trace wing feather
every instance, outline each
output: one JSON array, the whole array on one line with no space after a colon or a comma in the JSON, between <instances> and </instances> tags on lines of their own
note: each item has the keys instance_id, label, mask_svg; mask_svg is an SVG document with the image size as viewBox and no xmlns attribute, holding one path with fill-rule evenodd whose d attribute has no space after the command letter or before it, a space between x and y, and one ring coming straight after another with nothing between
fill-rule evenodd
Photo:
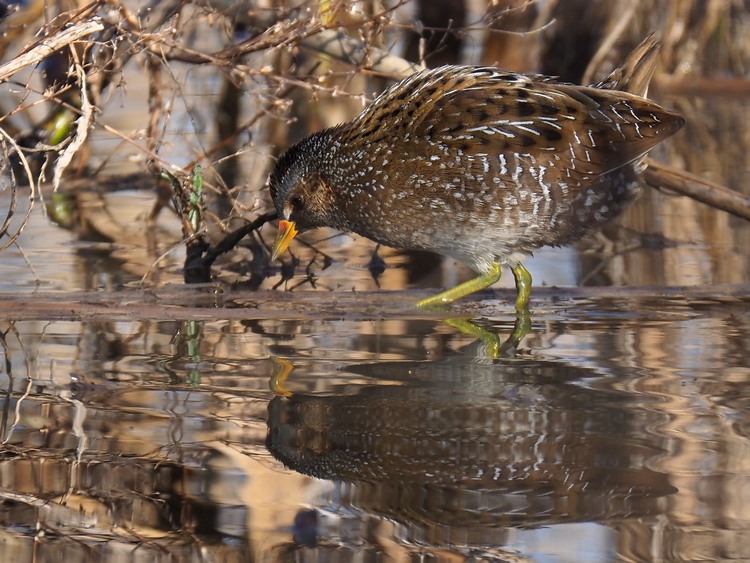
<instances>
[{"instance_id":1,"label":"wing feather","mask_svg":"<svg viewBox=\"0 0 750 563\"><path fill-rule=\"evenodd\" d=\"M384 135L394 135L394 128L407 140L426 141L460 151L467 156L485 154L508 159L532 154L539 166L556 170L561 178L572 179L604 174L636 160L682 125L682 118L643 98L622 92L558 83L539 77L504 72L490 67L461 67L451 66L418 73L385 92L359 117L361 133L373 138L382 130Z\"/></svg>"}]
</instances>

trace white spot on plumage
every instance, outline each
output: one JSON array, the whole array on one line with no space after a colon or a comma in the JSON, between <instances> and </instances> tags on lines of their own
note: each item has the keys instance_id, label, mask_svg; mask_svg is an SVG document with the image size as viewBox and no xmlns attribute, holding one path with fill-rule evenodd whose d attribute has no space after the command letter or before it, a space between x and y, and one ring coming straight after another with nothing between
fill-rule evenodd
<instances>
[{"instance_id":1,"label":"white spot on plumage","mask_svg":"<svg viewBox=\"0 0 750 563\"><path fill-rule=\"evenodd\" d=\"M469 129L467 131L474 132L482 132L490 135L499 134L504 136L508 138L515 138L516 135L505 130L495 127L483 125ZM509 123L506 121L504 122L498 122L504 124Z\"/></svg>"},{"instance_id":2,"label":"white spot on plumage","mask_svg":"<svg viewBox=\"0 0 750 563\"><path fill-rule=\"evenodd\" d=\"M500 163L501 168L500 170L500 174L503 175L507 174L506 161L505 155L501 153L498 155L498 159Z\"/></svg>"},{"instance_id":3,"label":"white spot on plumage","mask_svg":"<svg viewBox=\"0 0 750 563\"><path fill-rule=\"evenodd\" d=\"M518 163L517 163L515 168L511 175L512 178L516 184L520 186L521 185L520 178L520 177L523 172L523 167Z\"/></svg>"},{"instance_id":4,"label":"white spot on plumage","mask_svg":"<svg viewBox=\"0 0 750 563\"><path fill-rule=\"evenodd\" d=\"M538 98L546 99L551 101L553 102L555 101L553 97L553 96L547 94L542 92L536 92L535 95Z\"/></svg>"},{"instance_id":5,"label":"white spot on plumage","mask_svg":"<svg viewBox=\"0 0 750 563\"><path fill-rule=\"evenodd\" d=\"M520 122L517 122L513 124L519 129L526 132L533 134L537 136L541 136L541 134L538 130L528 127Z\"/></svg>"},{"instance_id":6,"label":"white spot on plumage","mask_svg":"<svg viewBox=\"0 0 750 563\"><path fill-rule=\"evenodd\" d=\"M558 130L562 130L562 126L558 123L556 122L560 121L555 117L546 116L542 116L538 118L538 119L543 122L552 127Z\"/></svg>"}]
</instances>

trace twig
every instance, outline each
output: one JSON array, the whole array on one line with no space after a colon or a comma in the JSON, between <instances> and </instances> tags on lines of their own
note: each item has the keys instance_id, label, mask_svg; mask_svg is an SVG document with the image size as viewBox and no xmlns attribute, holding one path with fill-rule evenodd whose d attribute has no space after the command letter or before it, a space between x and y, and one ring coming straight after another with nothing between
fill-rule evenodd
<instances>
[{"instance_id":1,"label":"twig","mask_svg":"<svg viewBox=\"0 0 750 563\"><path fill-rule=\"evenodd\" d=\"M9 238L4 244L0 245L0 251L3 251L16 241L24 229L30 218L36 195L36 188L31 168L23 152L14 139L0 126L0 133L17 154L28 179L30 190L29 198L30 202L20 226L15 233L11 234ZM6 234L15 209L17 181L12 188L12 195L11 204L8 210L5 221L0 232L0 238Z\"/></svg>"},{"instance_id":2,"label":"twig","mask_svg":"<svg viewBox=\"0 0 750 563\"><path fill-rule=\"evenodd\" d=\"M60 154L54 167L53 182L53 191L57 191L59 187L63 174L77 152L85 143L94 119L94 109L87 95L86 76L80 62L76 60L74 64L75 71L80 85L81 105L81 114L77 119L77 124L76 133L71 141ZM73 57L76 59L75 51L73 50Z\"/></svg>"},{"instance_id":3,"label":"twig","mask_svg":"<svg viewBox=\"0 0 750 563\"><path fill-rule=\"evenodd\" d=\"M750 221L750 198L735 191L688 173L654 161L647 158L648 166L643 174L646 183L658 189L666 188L715 208L745 219Z\"/></svg>"},{"instance_id":4,"label":"twig","mask_svg":"<svg viewBox=\"0 0 750 563\"><path fill-rule=\"evenodd\" d=\"M104 26L97 17L93 19L75 25L43 39L38 45L27 52L14 58L0 67L0 82L5 81L11 76L25 67L36 64L57 51L89 35L103 30Z\"/></svg>"},{"instance_id":5,"label":"twig","mask_svg":"<svg viewBox=\"0 0 750 563\"><path fill-rule=\"evenodd\" d=\"M372 47L348 35L344 31L329 29L302 39L299 44L308 48L318 51L349 64L356 68L365 67L372 71L388 75L405 76L422 69L421 65L410 62L401 57L391 54L384 50Z\"/></svg>"},{"instance_id":6,"label":"twig","mask_svg":"<svg viewBox=\"0 0 750 563\"><path fill-rule=\"evenodd\" d=\"M239 228L225 236L219 243L209 249L205 254L203 258L204 266L209 269L218 256L231 250L238 244L240 240L250 233L260 228L266 223L277 219L278 215L276 211L271 211L260 216L250 223Z\"/></svg>"}]
</instances>

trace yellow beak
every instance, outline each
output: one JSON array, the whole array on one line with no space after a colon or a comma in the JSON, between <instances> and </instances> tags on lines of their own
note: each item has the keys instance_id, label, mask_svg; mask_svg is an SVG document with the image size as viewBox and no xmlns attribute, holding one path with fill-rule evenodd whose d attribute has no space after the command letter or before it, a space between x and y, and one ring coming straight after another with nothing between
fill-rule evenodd
<instances>
[{"instance_id":1,"label":"yellow beak","mask_svg":"<svg viewBox=\"0 0 750 563\"><path fill-rule=\"evenodd\" d=\"M298 233L295 223L293 221L279 220L279 230L272 248L271 260L274 260L285 252L292 240Z\"/></svg>"}]
</instances>

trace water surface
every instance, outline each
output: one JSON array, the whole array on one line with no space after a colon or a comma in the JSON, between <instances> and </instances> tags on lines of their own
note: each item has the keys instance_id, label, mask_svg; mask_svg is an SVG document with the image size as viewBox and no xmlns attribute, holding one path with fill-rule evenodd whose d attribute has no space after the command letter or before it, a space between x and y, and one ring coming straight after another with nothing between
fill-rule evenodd
<instances>
[{"instance_id":1,"label":"water surface","mask_svg":"<svg viewBox=\"0 0 750 563\"><path fill-rule=\"evenodd\" d=\"M735 294L713 299L698 291L655 297L646 295L552 298L541 292L531 330L514 353L500 359L486 358L487 347L432 315L347 317L357 298L321 297L321 316L297 319L269 294L246 293L222 297L221 307L205 307L210 320L189 320L204 303L206 290L176 291L171 319L126 320L128 304L121 294L102 294L100 308L44 319L31 307L15 321L10 298L2 310L2 458L2 557L50 559L61 551L74 560L121 557L135 561L187 559L233 561L395 559L575 561L749 558L750 426L748 339L750 299ZM500 313L502 302L491 299L478 307L496 307L497 317L476 322L503 341L513 328L514 317ZM373 309L399 304L392 294L374 293L368 297ZM36 295L36 302L53 302L55 293Z\"/></svg>"}]
</instances>

